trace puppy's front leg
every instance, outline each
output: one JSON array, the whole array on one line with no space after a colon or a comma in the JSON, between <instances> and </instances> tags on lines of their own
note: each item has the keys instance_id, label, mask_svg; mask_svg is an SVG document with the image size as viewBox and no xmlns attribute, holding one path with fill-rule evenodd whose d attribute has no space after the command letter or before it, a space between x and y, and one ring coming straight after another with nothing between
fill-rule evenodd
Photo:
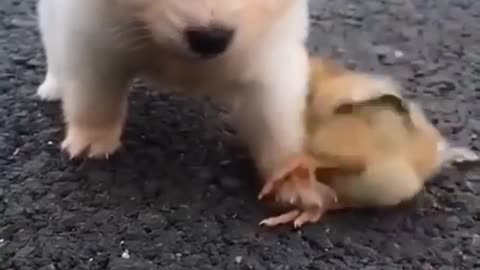
<instances>
[{"instance_id":1,"label":"puppy's front leg","mask_svg":"<svg viewBox=\"0 0 480 270\"><path fill-rule=\"evenodd\" d=\"M115 79L99 78L93 76L88 79L78 79L67 86L64 93L63 100L63 108L66 125L66 136L62 144L62 149L66 150L72 158L86 152L90 158L106 158L120 147L121 144L120 139L126 115L127 105L127 83L124 81L116 81Z\"/></svg>"},{"instance_id":2,"label":"puppy's front leg","mask_svg":"<svg viewBox=\"0 0 480 270\"><path fill-rule=\"evenodd\" d=\"M252 85L248 85L242 92L247 94L237 108L234 120L238 126L239 132L248 145L262 177L268 179L277 174L292 160L302 155L305 129L303 116L306 105L306 98L308 91L308 77L309 69L307 52L302 43L283 47L276 52L272 51L268 52L264 58L255 63L257 78Z\"/></svg>"},{"instance_id":3,"label":"puppy's front leg","mask_svg":"<svg viewBox=\"0 0 480 270\"><path fill-rule=\"evenodd\" d=\"M279 216L263 220L260 224L272 226L282 223L293 222L295 227L299 227L308 222L316 222L322 217L323 213L336 203L336 194L332 189L317 182L314 172L314 164L309 161L304 147L306 132L304 113L306 109L308 90L309 71L310 71L307 52L302 43L281 45L274 51L255 65L258 69L259 78L250 89L243 89L248 93L241 106L237 106L237 121L241 124L239 130L248 144L264 182L264 188L259 195L260 200L264 195L273 193L278 203L294 205L299 208Z\"/></svg>"}]
</instances>

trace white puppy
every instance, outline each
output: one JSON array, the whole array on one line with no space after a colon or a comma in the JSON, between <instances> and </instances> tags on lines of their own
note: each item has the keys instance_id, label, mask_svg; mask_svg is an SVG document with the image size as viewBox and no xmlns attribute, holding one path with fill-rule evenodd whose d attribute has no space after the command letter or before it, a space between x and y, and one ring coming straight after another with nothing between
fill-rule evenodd
<instances>
[{"instance_id":1,"label":"white puppy","mask_svg":"<svg viewBox=\"0 0 480 270\"><path fill-rule=\"evenodd\" d=\"M48 70L44 81L36 93L45 100L62 100L66 126L66 136L61 146L73 157L86 153L91 157L105 157L114 152L121 144L120 139L126 114L128 86L134 77L147 78L169 89L174 89L191 94L211 96L233 111L233 122L249 147L263 177L268 177L295 155L301 152L304 130L302 117L307 92L308 62L305 44L308 31L308 0L39 0L38 7L40 29L46 53Z\"/></svg>"}]
</instances>

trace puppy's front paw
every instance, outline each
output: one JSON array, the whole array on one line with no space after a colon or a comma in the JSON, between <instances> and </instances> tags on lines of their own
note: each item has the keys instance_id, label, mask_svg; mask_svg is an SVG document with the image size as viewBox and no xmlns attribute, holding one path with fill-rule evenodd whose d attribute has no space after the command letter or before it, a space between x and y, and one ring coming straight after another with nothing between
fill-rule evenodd
<instances>
[{"instance_id":1,"label":"puppy's front paw","mask_svg":"<svg viewBox=\"0 0 480 270\"><path fill-rule=\"evenodd\" d=\"M102 128L82 127L74 125L68 125L67 130L67 135L60 147L69 154L70 158L75 158L86 152L89 158L107 158L117 150L121 145L120 137L121 133L120 128Z\"/></svg>"}]
</instances>

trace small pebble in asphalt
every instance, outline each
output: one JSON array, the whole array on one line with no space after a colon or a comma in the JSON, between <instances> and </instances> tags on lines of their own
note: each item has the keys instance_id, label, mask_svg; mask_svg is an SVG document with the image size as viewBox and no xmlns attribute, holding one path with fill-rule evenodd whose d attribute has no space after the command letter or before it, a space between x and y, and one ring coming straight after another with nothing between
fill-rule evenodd
<instances>
[{"instance_id":1,"label":"small pebble in asphalt","mask_svg":"<svg viewBox=\"0 0 480 270\"><path fill-rule=\"evenodd\" d=\"M480 235L475 234L473 237L472 242L472 246L476 248L480 248Z\"/></svg>"},{"instance_id":2,"label":"small pebble in asphalt","mask_svg":"<svg viewBox=\"0 0 480 270\"><path fill-rule=\"evenodd\" d=\"M235 257L235 261L238 265L239 264L243 261L243 257L241 256L237 256Z\"/></svg>"},{"instance_id":3,"label":"small pebble in asphalt","mask_svg":"<svg viewBox=\"0 0 480 270\"><path fill-rule=\"evenodd\" d=\"M129 259L130 257L129 250L125 250L125 252L124 250L121 256L123 259Z\"/></svg>"}]
</instances>

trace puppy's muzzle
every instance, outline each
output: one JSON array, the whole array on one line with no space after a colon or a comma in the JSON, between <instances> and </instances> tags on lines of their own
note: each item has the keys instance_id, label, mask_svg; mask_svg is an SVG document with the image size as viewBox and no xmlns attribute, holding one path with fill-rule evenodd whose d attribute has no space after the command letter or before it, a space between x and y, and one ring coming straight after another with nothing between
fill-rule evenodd
<instances>
[{"instance_id":1,"label":"puppy's muzzle","mask_svg":"<svg viewBox=\"0 0 480 270\"><path fill-rule=\"evenodd\" d=\"M207 27L193 27L187 28L184 33L186 40L191 51L196 54L204 58L212 58L221 54L225 52L231 43L234 35L234 30L229 28L216 26L211 26Z\"/></svg>"}]
</instances>

